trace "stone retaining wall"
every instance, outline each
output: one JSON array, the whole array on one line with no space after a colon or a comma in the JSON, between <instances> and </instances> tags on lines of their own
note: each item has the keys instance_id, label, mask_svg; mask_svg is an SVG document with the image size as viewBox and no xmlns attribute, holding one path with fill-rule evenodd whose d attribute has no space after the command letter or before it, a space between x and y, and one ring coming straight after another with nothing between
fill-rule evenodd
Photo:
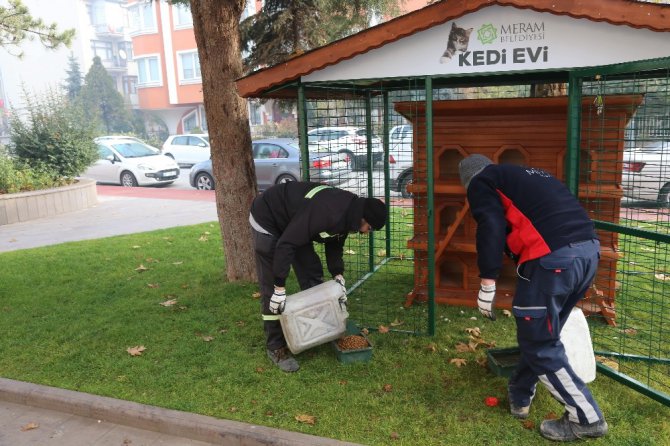
<instances>
[{"instance_id":1,"label":"stone retaining wall","mask_svg":"<svg viewBox=\"0 0 670 446\"><path fill-rule=\"evenodd\" d=\"M58 188L12 194L6 194L0 195L0 225L12 224L84 209L96 205L98 201L97 196L96 181L88 179L79 179L76 183Z\"/></svg>"}]
</instances>

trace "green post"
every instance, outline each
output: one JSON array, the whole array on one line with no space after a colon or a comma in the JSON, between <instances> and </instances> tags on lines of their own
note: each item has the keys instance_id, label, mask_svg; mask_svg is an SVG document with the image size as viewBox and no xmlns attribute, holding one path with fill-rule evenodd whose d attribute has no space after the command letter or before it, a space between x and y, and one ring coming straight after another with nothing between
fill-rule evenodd
<instances>
[{"instance_id":1,"label":"green post","mask_svg":"<svg viewBox=\"0 0 670 446\"><path fill-rule=\"evenodd\" d=\"M428 234L427 252L428 272L428 334L432 337L435 333L435 248L434 223L434 182L433 159L433 96L432 77L427 77L425 82L426 112L425 120L426 122L426 155L427 177L427 212Z\"/></svg>"},{"instance_id":2,"label":"green post","mask_svg":"<svg viewBox=\"0 0 670 446\"><path fill-rule=\"evenodd\" d=\"M368 178L367 197L374 197L373 171L372 142L372 122L371 91L367 89L365 103L366 134L367 158L367 180ZM369 232L369 270L370 272L374 271L374 251L375 247L374 238L374 232Z\"/></svg>"},{"instance_id":3,"label":"green post","mask_svg":"<svg viewBox=\"0 0 670 446\"><path fill-rule=\"evenodd\" d=\"M383 116L383 131L384 169L384 188L385 194L384 199L389 211L387 222L385 227L386 237L386 259L391 256L391 226L390 209L390 183L389 148L390 148L389 139L389 133L390 129L389 120L389 102L388 91L383 91L383 105L384 109Z\"/></svg>"},{"instance_id":4,"label":"green post","mask_svg":"<svg viewBox=\"0 0 670 446\"><path fill-rule=\"evenodd\" d=\"M302 179L306 181L310 180L309 171L309 156L307 132L307 119L304 86L301 82L299 82L298 89L298 129L301 158Z\"/></svg>"},{"instance_id":5,"label":"green post","mask_svg":"<svg viewBox=\"0 0 670 446\"><path fill-rule=\"evenodd\" d=\"M568 94L568 118L567 141L565 180L567 186L574 196L578 196L579 188L579 170L581 119L581 115L582 109L581 105L582 99L582 78L571 72L569 77Z\"/></svg>"}]
</instances>

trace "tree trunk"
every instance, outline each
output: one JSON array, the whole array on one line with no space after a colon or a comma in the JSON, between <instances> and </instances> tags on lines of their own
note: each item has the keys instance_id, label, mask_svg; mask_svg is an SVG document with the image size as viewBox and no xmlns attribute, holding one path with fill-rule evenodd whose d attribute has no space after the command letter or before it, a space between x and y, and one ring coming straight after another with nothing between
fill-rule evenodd
<instances>
[{"instance_id":1,"label":"tree trunk","mask_svg":"<svg viewBox=\"0 0 670 446\"><path fill-rule=\"evenodd\" d=\"M248 217L250 204L257 192L246 101L237 94L235 80L243 75L239 36L239 23L245 4L245 0L191 0L191 10L201 69L204 100L211 144L213 171L216 182L216 203L226 262L226 276L229 281L256 281L254 253Z\"/></svg>"}]
</instances>

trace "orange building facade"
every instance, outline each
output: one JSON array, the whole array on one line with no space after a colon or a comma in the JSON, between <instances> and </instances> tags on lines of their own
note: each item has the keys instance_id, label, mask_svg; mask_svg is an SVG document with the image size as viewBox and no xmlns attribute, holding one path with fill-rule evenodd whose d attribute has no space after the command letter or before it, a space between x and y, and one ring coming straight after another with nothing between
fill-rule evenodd
<instances>
[{"instance_id":1,"label":"orange building facade","mask_svg":"<svg viewBox=\"0 0 670 446\"><path fill-rule=\"evenodd\" d=\"M133 59L137 66L138 77L137 86L138 108L151 112L166 124L169 134L189 133L196 128L206 132L208 127L203 100L201 72L189 6L173 5L164 0L147 1L143 0L128 0L127 4ZM264 105L256 101L250 101L249 106L250 122L252 126L264 124L272 120L272 110L267 112ZM249 0L242 19L254 14L262 8L263 0ZM427 0L408 0L402 6L403 13L426 6Z\"/></svg>"}]
</instances>

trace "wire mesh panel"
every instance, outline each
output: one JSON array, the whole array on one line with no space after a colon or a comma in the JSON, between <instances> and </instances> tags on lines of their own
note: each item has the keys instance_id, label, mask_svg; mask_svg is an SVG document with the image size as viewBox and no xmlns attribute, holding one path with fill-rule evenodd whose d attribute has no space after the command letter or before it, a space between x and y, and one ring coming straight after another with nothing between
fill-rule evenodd
<instances>
[{"instance_id":1,"label":"wire mesh panel","mask_svg":"<svg viewBox=\"0 0 670 446\"><path fill-rule=\"evenodd\" d=\"M670 71L666 68L649 72L593 75L583 79L582 95L590 100L589 111L592 118L582 123L580 154L580 198L597 225L603 246L601 262L607 265L606 271L595 280L594 289L601 302L591 301L591 305L604 305L604 311L591 313L590 322L594 347L602 370L665 403L670 404L670 316L670 247L668 194L670 190Z\"/></svg>"},{"instance_id":2,"label":"wire mesh panel","mask_svg":"<svg viewBox=\"0 0 670 446\"><path fill-rule=\"evenodd\" d=\"M393 111L393 103L400 100L417 100L424 92L411 83L399 87L387 88L380 84L373 88L364 89L346 85L322 90L315 86L307 87L305 109L309 152L337 156L345 163L344 168L335 171L327 183L352 192L362 197L380 198L388 204L389 224L383 229L368 236L353 234L347 238L344 254L351 320L369 328L387 327L391 329L420 333L425 332L428 322L426 312L422 306L406 307L404 302L413 285L413 252L406 246L414 234L414 215L413 196L408 187L417 168L414 164L412 147L417 130L401 116ZM313 162L310 169L310 180L319 181L315 174ZM315 96L320 99L308 99Z\"/></svg>"}]
</instances>

